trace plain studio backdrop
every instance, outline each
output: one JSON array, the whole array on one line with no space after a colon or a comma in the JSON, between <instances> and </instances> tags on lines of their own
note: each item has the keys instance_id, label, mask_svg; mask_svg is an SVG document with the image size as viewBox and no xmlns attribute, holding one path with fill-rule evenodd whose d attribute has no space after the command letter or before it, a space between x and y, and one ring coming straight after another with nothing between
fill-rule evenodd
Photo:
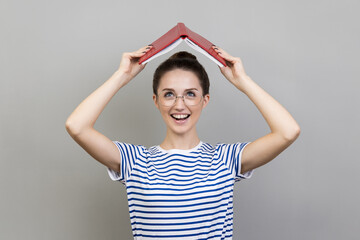
<instances>
[{"instance_id":1,"label":"plain studio backdrop","mask_svg":"<svg viewBox=\"0 0 360 240\"><path fill-rule=\"evenodd\" d=\"M234 225L234 239L289 239L293 240L314 239L358 239L360 222L359 128L360 116L359 80L360 32L359 1L294 1L277 0L271 1L167 1L121 1L117 0L89 1L1 0L0 5L0 122L0 188L0 239L60 239L132 239L125 187L120 183L111 181L104 167L92 158L72 140L65 129L65 121L78 104L103 83L117 70L123 52L135 50L152 42L180 22L226 50L231 54L242 58L245 68L250 77L288 109L301 126L302 132L297 141L270 163L256 170L252 178L235 184ZM150 62L137 77L117 93L98 119L95 128L111 139L148 146L160 144L165 134L165 126L159 113L152 101L152 75L157 65L176 51L187 50L195 54L207 70L211 81L211 99L198 124L200 139L211 144L251 141L268 133L269 128L254 105L222 76L216 64L183 43L173 51Z\"/></svg>"}]
</instances>

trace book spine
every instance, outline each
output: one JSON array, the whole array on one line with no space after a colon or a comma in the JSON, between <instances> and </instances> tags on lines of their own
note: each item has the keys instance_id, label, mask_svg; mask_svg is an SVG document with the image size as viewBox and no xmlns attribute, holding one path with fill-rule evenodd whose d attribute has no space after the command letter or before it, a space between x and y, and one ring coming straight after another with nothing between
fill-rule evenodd
<instances>
[{"instance_id":1,"label":"book spine","mask_svg":"<svg viewBox=\"0 0 360 240\"><path fill-rule=\"evenodd\" d=\"M184 39L184 38L188 37L188 35L185 24L183 23L179 23L177 24L179 35L180 37Z\"/></svg>"}]
</instances>

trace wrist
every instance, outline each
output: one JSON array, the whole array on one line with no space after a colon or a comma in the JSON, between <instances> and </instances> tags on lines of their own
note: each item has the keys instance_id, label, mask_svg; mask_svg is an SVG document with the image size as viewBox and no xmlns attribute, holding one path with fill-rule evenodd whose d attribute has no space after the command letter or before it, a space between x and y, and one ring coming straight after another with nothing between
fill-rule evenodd
<instances>
[{"instance_id":1,"label":"wrist","mask_svg":"<svg viewBox=\"0 0 360 240\"><path fill-rule=\"evenodd\" d=\"M251 78L247 75L243 75L245 76L240 76L234 79L233 83L235 87L239 89L240 91L244 92L251 82L253 82Z\"/></svg>"},{"instance_id":2,"label":"wrist","mask_svg":"<svg viewBox=\"0 0 360 240\"><path fill-rule=\"evenodd\" d=\"M116 83L120 88L127 84L131 79L131 77L123 71L119 70L115 71L110 79L113 81L117 82Z\"/></svg>"}]
</instances>

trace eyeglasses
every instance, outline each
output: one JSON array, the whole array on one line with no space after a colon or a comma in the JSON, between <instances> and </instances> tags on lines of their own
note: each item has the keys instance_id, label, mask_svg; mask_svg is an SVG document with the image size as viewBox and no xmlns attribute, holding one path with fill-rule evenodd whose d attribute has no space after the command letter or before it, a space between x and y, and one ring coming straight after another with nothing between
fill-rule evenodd
<instances>
[{"instance_id":1,"label":"eyeglasses","mask_svg":"<svg viewBox=\"0 0 360 240\"><path fill-rule=\"evenodd\" d=\"M201 101L203 97L198 91L194 90L190 90L190 91L185 92L185 94L181 96L176 96L174 92L170 91L166 91L160 94L159 97L159 102L161 105L169 107L174 105L175 104L177 99L180 98L182 98L186 106L193 106L199 104Z\"/></svg>"}]
</instances>

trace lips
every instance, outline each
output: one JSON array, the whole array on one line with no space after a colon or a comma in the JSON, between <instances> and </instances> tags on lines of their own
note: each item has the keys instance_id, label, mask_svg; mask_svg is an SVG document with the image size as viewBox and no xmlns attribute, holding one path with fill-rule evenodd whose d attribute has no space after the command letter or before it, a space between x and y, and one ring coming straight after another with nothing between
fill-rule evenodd
<instances>
[{"instance_id":1,"label":"lips","mask_svg":"<svg viewBox=\"0 0 360 240\"><path fill-rule=\"evenodd\" d=\"M190 114L171 114L171 117L175 119L176 120L182 121L180 120L185 120L190 117Z\"/></svg>"}]
</instances>

